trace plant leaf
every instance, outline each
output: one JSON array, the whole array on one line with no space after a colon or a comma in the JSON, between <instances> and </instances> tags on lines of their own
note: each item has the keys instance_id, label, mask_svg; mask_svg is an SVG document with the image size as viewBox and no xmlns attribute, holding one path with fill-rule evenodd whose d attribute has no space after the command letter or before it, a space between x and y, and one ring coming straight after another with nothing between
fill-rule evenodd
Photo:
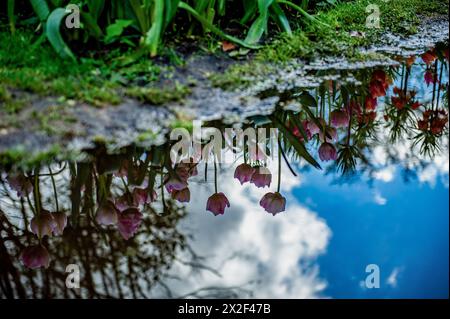
<instances>
[{"instance_id":1,"label":"plant leaf","mask_svg":"<svg viewBox=\"0 0 450 319\"><path fill-rule=\"evenodd\" d=\"M33 9L40 20L41 21L45 21L49 15L50 14L50 10L46 1L44 0L30 0L31 6L32 4Z\"/></svg>"},{"instance_id":2,"label":"plant leaf","mask_svg":"<svg viewBox=\"0 0 450 319\"><path fill-rule=\"evenodd\" d=\"M63 39L60 32L61 21L63 20L67 13L64 8L58 8L52 11L47 20L45 31L46 35L49 41L57 53L63 58L70 58L76 60L74 55Z\"/></svg>"},{"instance_id":3,"label":"plant leaf","mask_svg":"<svg viewBox=\"0 0 450 319\"><path fill-rule=\"evenodd\" d=\"M289 142L294 148L298 154L298 155L302 157L308 162L315 167L319 169L321 169L321 167L319 163L310 155L305 146L302 142L300 142L298 138L292 134L292 132L275 116L271 116L271 118L276 127L281 131L288 140Z\"/></svg>"}]
</instances>

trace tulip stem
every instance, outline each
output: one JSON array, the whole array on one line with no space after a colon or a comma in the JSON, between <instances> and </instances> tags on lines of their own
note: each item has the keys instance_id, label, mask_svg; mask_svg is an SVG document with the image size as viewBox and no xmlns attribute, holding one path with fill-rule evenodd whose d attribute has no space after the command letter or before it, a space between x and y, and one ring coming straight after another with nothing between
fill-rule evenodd
<instances>
[{"instance_id":1,"label":"tulip stem","mask_svg":"<svg viewBox=\"0 0 450 319\"><path fill-rule=\"evenodd\" d=\"M284 160L292 174L296 177L297 177L297 175L290 165L290 164L286 156L284 151L281 146L281 138L279 138L278 141L278 147L280 148L281 152L282 155Z\"/></svg>"},{"instance_id":2,"label":"tulip stem","mask_svg":"<svg viewBox=\"0 0 450 319\"><path fill-rule=\"evenodd\" d=\"M128 186L125 181L123 177L121 177L121 179L125 188L126 192L129 193L130 193Z\"/></svg>"},{"instance_id":3,"label":"tulip stem","mask_svg":"<svg viewBox=\"0 0 450 319\"><path fill-rule=\"evenodd\" d=\"M39 168L37 168L35 169L34 182L34 188L33 192L35 204L36 213L39 214L41 210L40 200L39 189Z\"/></svg>"},{"instance_id":4,"label":"tulip stem","mask_svg":"<svg viewBox=\"0 0 450 319\"><path fill-rule=\"evenodd\" d=\"M56 210L56 212L59 212L59 206L57 193L55 180L50 166L49 164L48 168L50 175L52 183L54 194Z\"/></svg>"},{"instance_id":5,"label":"tulip stem","mask_svg":"<svg viewBox=\"0 0 450 319\"><path fill-rule=\"evenodd\" d=\"M164 188L164 183L163 174L160 175L161 183L161 196L163 208L163 213L165 210L165 205Z\"/></svg>"},{"instance_id":6,"label":"tulip stem","mask_svg":"<svg viewBox=\"0 0 450 319\"><path fill-rule=\"evenodd\" d=\"M439 76L438 87L437 95L436 108L437 110L439 107L440 93L442 80L443 72L443 65L445 65L441 62L440 72Z\"/></svg>"},{"instance_id":7,"label":"tulip stem","mask_svg":"<svg viewBox=\"0 0 450 319\"><path fill-rule=\"evenodd\" d=\"M215 157L213 157L214 165L214 179L215 193L218 193L217 180L217 165Z\"/></svg>"},{"instance_id":8,"label":"tulip stem","mask_svg":"<svg viewBox=\"0 0 450 319\"><path fill-rule=\"evenodd\" d=\"M30 206L31 211L32 210L34 216L36 216L36 211L31 202L30 198L28 194L26 194L26 198L29 206Z\"/></svg>"},{"instance_id":9,"label":"tulip stem","mask_svg":"<svg viewBox=\"0 0 450 319\"><path fill-rule=\"evenodd\" d=\"M431 104L433 111L435 108L435 100L436 90L437 74L438 64L438 60L436 59L434 67L433 78L433 83L432 100L432 104Z\"/></svg>"},{"instance_id":10,"label":"tulip stem","mask_svg":"<svg viewBox=\"0 0 450 319\"><path fill-rule=\"evenodd\" d=\"M278 194L280 192L281 180L281 159L282 153L281 146L280 135L278 138L278 172L278 181L277 190Z\"/></svg>"}]
</instances>

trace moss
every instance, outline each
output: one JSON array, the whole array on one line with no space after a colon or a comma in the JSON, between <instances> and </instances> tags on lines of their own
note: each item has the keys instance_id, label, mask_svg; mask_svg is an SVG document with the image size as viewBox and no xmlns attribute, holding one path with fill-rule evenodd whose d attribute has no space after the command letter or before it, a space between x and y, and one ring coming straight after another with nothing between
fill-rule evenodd
<instances>
[{"instance_id":1,"label":"moss","mask_svg":"<svg viewBox=\"0 0 450 319\"><path fill-rule=\"evenodd\" d=\"M157 135L152 131L148 131L146 132L140 133L137 138L137 143L140 144L145 144L150 143L156 140Z\"/></svg>"},{"instance_id":2,"label":"moss","mask_svg":"<svg viewBox=\"0 0 450 319\"><path fill-rule=\"evenodd\" d=\"M164 87L132 87L125 90L126 94L131 97L135 98L143 102L148 103L154 105L162 105L166 103L171 102L179 101L191 93L191 89L185 85L177 84L175 86L170 88Z\"/></svg>"},{"instance_id":3,"label":"moss","mask_svg":"<svg viewBox=\"0 0 450 319\"><path fill-rule=\"evenodd\" d=\"M58 145L54 145L47 150L43 151L33 154L31 154L22 147L20 146L7 150L6 152L0 153L0 167L9 168L13 167L18 168L24 171L28 169L33 168L39 165L47 164L53 162L60 156L64 157L69 158L69 154L65 155L62 155L62 150Z\"/></svg>"},{"instance_id":4,"label":"moss","mask_svg":"<svg viewBox=\"0 0 450 319\"><path fill-rule=\"evenodd\" d=\"M2 86L0 86L0 102L7 102L11 100L11 95L9 91L6 87Z\"/></svg>"},{"instance_id":5,"label":"moss","mask_svg":"<svg viewBox=\"0 0 450 319\"><path fill-rule=\"evenodd\" d=\"M186 120L178 119L174 121L169 125L171 129L179 128L183 128L187 130L191 133L193 132L193 124L192 120Z\"/></svg>"}]
</instances>

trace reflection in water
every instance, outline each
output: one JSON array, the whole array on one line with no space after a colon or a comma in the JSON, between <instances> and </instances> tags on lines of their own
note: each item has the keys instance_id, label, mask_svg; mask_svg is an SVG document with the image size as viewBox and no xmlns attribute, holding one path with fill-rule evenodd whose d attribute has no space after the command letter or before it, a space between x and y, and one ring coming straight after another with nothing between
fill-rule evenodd
<instances>
[{"instance_id":1,"label":"reflection in water","mask_svg":"<svg viewBox=\"0 0 450 319\"><path fill-rule=\"evenodd\" d=\"M85 160L47 163L23 170L6 166L1 176L0 205L0 294L5 297L123 298L168 297L318 297L326 284L319 278L314 259L326 249L331 233L326 223L313 212L300 205L291 190L302 182L297 173L322 167L340 183L362 175L375 179L389 178L389 169L398 162L406 169L422 176L448 151L448 49L438 47L417 58L403 59L401 67L352 71L356 81L342 82L328 81L315 90L301 89L282 93L282 103L297 106L278 110L272 114L243 120L240 126L243 130L249 127L277 128L279 133L255 154L245 146L223 149L224 155L232 153L233 163L218 163L212 157L200 163L189 161L173 165L170 158L171 142L145 150L131 146L114 155L108 154L103 146L88 151ZM68 289L66 266L76 264L81 272L81 289ZM266 214L253 214L258 204ZM223 132L226 127L221 123L212 123ZM204 148L210 151L208 141L204 141Z\"/></svg>"}]
</instances>

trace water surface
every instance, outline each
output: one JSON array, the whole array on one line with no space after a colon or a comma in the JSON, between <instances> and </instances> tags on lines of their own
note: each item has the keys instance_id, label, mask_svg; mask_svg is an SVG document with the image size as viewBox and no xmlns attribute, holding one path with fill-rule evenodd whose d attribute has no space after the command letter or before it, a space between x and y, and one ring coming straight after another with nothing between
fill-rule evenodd
<instances>
[{"instance_id":1,"label":"water surface","mask_svg":"<svg viewBox=\"0 0 450 319\"><path fill-rule=\"evenodd\" d=\"M292 87L280 93L276 112L261 113L234 121L203 123L224 132L227 127L277 129L278 134L271 145L269 137L262 143L268 156L255 158L248 148L229 150L223 142L224 161L215 165L212 158L189 165L176 165L169 160L173 140L144 149L132 145L112 154L100 145L75 160L45 161L34 167L2 166L0 193L0 291L1 297L54 298L181 298L222 297L301 298L448 298L448 207L448 49L439 46L419 56L399 59L399 65L339 71L339 78L327 77L316 87ZM260 187L264 180L241 183L235 177L236 167L244 163L253 170L263 167L271 178L270 186ZM366 286L366 266L374 263L380 270L379 289ZM214 193L224 193L229 203L222 214L206 204ZM80 288L67 288L67 265L75 265L80 271ZM261 200L269 192L285 198L269 209ZM30 254L29 247L39 247L41 255ZM67 218L67 225L54 223ZM104 225L109 217L112 225ZM322 76L324 71L312 75Z\"/></svg>"}]
</instances>

